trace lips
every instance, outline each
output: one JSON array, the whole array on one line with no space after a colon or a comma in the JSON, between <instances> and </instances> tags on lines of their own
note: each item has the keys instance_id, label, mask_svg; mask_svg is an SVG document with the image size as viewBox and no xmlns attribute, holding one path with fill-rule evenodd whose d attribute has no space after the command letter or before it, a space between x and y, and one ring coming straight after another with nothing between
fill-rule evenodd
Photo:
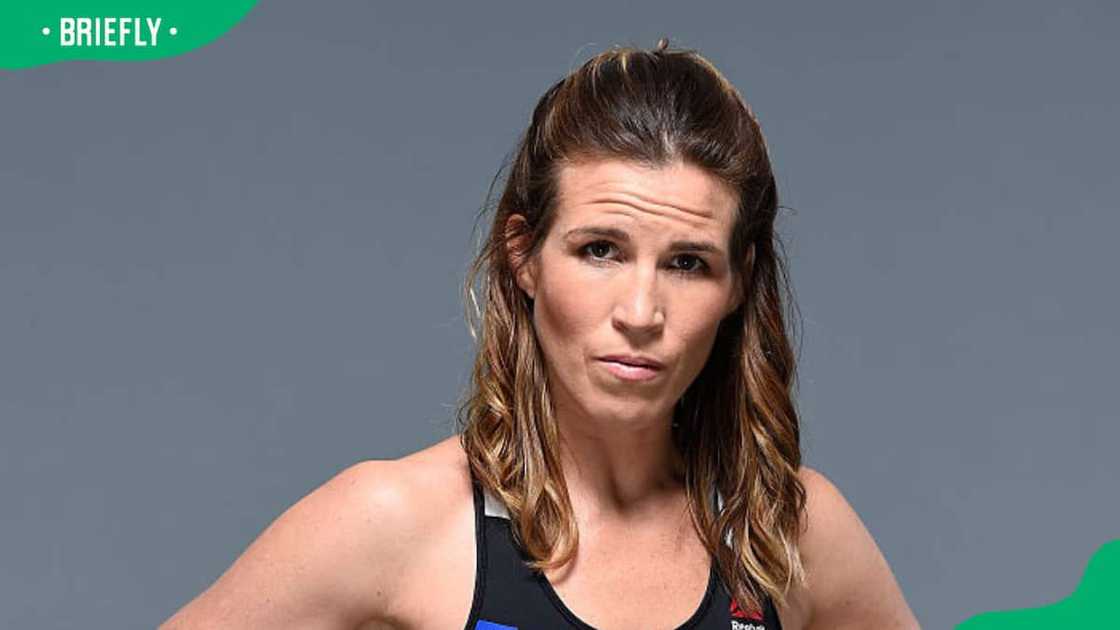
<instances>
[{"instance_id":1,"label":"lips","mask_svg":"<svg viewBox=\"0 0 1120 630\"><path fill-rule=\"evenodd\" d=\"M599 357L600 360L623 364L629 366L646 368L654 370L660 370L665 366L659 361L650 357L642 355L633 355L616 354Z\"/></svg>"},{"instance_id":2,"label":"lips","mask_svg":"<svg viewBox=\"0 0 1120 630\"><path fill-rule=\"evenodd\" d=\"M659 377L661 370L650 367L632 365L610 360L603 360L599 362L604 368L609 373L618 379L629 382L638 382L651 381Z\"/></svg>"},{"instance_id":3,"label":"lips","mask_svg":"<svg viewBox=\"0 0 1120 630\"><path fill-rule=\"evenodd\" d=\"M648 355L625 353L619 353L597 357L597 360L604 370L620 381L635 383L642 382L652 382L660 378L665 366L662 362Z\"/></svg>"}]
</instances>

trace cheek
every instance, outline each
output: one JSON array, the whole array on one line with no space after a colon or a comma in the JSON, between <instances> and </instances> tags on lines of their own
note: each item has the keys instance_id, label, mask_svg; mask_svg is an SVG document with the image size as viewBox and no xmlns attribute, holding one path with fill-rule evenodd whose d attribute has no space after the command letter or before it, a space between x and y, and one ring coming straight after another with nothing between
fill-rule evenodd
<instances>
[{"instance_id":1,"label":"cheek","mask_svg":"<svg viewBox=\"0 0 1120 630\"><path fill-rule=\"evenodd\" d=\"M684 332L686 339L683 345L689 353L692 363L703 364L710 350L715 337L716 329L715 325L708 327L692 328Z\"/></svg>"},{"instance_id":2,"label":"cheek","mask_svg":"<svg viewBox=\"0 0 1120 630\"><path fill-rule=\"evenodd\" d=\"M570 356L583 351L586 346L585 341L593 332L601 317L603 293L588 290L586 279L581 278L579 270L570 270L554 265L548 274L542 274L538 281L538 287L534 307L534 316L538 337L550 357Z\"/></svg>"},{"instance_id":3,"label":"cheek","mask_svg":"<svg viewBox=\"0 0 1120 630\"><path fill-rule=\"evenodd\" d=\"M707 360L710 353L717 334L724 303L716 300L699 299L691 301L680 314L685 316L679 319L678 336L688 358L689 371L698 374Z\"/></svg>"}]
</instances>

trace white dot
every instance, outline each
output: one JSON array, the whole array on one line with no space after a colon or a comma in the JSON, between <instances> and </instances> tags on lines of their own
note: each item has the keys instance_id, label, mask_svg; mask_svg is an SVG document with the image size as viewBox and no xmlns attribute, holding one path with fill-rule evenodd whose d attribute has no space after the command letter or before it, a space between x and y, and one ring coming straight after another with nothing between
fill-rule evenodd
<instances>
[{"instance_id":1,"label":"white dot","mask_svg":"<svg viewBox=\"0 0 1120 630\"><path fill-rule=\"evenodd\" d=\"M40 32L44 35L49 35L50 33L50 28L48 27L43 27Z\"/></svg>"},{"instance_id":2,"label":"white dot","mask_svg":"<svg viewBox=\"0 0 1120 630\"><path fill-rule=\"evenodd\" d=\"M171 27L169 30L170 35L174 36L177 35L178 31L176 27Z\"/></svg>"}]
</instances>

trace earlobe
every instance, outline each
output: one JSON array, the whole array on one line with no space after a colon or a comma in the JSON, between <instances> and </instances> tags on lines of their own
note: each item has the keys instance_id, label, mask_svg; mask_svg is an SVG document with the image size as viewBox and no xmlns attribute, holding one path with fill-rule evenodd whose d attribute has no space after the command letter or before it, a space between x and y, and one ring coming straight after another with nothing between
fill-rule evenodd
<instances>
[{"instance_id":1,"label":"earlobe","mask_svg":"<svg viewBox=\"0 0 1120 630\"><path fill-rule=\"evenodd\" d=\"M729 316L733 313L743 304L744 300L743 289L741 281L738 277L733 281L732 294L732 299L729 307L724 316Z\"/></svg>"},{"instance_id":2,"label":"earlobe","mask_svg":"<svg viewBox=\"0 0 1120 630\"><path fill-rule=\"evenodd\" d=\"M743 304L743 300L741 295L738 295L734 300L731 306L727 312L725 316L729 316L733 313Z\"/></svg>"},{"instance_id":3,"label":"earlobe","mask_svg":"<svg viewBox=\"0 0 1120 630\"><path fill-rule=\"evenodd\" d=\"M511 214L506 223L504 233L509 266L514 270L515 281L531 300L535 295L535 268L531 259L527 259L527 254L529 238L524 217L519 214Z\"/></svg>"},{"instance_id":4,"label":"earlobe","mask_svg":"<svg viewBox=\"0 0 1120 630\"><path fill-rule=\"evenodd\" d=\"M527 295L531 299L535 299L535 274L534 276L535 267L530 259L516 271L516 278L519 286Z\"/></svg>"}]
</instances>

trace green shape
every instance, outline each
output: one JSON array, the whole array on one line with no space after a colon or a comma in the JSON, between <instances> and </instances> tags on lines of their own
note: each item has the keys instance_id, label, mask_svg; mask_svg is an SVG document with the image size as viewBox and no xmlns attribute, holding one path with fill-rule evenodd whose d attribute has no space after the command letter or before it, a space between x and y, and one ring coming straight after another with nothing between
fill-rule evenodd
<instances>
[{"instance_id":1,"label":"green shape","mask_svg":"<svg viewBox=\"0 0 1120 630\"><path fill-rule=\"evenodd\" d=\"M0 68L12 70L71 60L126 61L145 61L178 55L211 43L230 30L254 7L258 0L0 0Z\"/></svg>"},{"instance_id":2,"label":"green shape","mask_svg":"<svg viewBox=\"0 0 1120 630\"><path fill-rule=\"evenodd\" d=\"M1120 538L1103 544L1091 558L1080 583L1070 596L1052 605L1018 610L983 613L967 620L957 626L955 630L1036 630L1040 628L1073 628L1091 630L1109 628L1120 628Z\"/></svg>"}]
</instances>

